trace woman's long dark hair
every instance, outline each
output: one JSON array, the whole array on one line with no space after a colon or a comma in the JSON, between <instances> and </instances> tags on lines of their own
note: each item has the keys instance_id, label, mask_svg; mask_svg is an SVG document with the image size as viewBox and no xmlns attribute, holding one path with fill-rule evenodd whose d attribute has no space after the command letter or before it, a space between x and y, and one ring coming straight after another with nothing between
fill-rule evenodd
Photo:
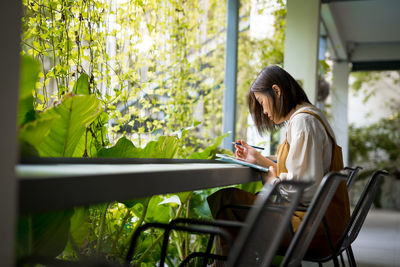
<instances>
[{"instance_id":1,"label":"woman's long dark hair","mask_svg":"<svg viewBox=\"0 0 400 267\"><path fill-rule=\"evenodd\" d=\"M305 92L299 84L288 72L276 65L272 65L265 68L260 72L248 91L248 106L258 131L261 134L266 131L274 131L277 126L263 113L263 109L254 96L254 92L259 92L264 94L272 100L274 116L280 118L286 117L288 113L299 104L304 102L309 103L310 102ZM275 83L281 90L280 97L280 101L277 101L277 98L272 87Z\"/></svg>"}]
</instances>

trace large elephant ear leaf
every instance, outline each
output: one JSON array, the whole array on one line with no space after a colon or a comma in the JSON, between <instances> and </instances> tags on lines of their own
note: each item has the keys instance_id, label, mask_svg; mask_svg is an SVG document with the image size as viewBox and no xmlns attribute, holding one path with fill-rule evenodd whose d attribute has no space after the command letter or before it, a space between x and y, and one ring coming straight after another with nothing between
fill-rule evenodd
<instances>
[{"instance_id":1,"label":"large elephant ear leaf","mask_svg":"<svg viewBox=\"0 0 400 267\"><path fill-rule=\"evenodd\" d=\"M74 208L74 213L70 220L70 241L74 243L73 245L78 246L76 247L81 248L85 243L90 233L89 234L90 228L89 217L90 217L89 213L89 209L86 207L77 207L79 208Z\"/></svg>"},{"instance_id":2,"label":"large elephant ear leaf","mask_svg":"<svg viewBox=\"0 0 400 267\"><path fill-rule=\"evenodd\" d=\"M40 65L37 61L30 57L26 56L21 56L20 85L19 97L18 114L18 125L22 125L28 122L33 120L35 116L35 113L33 104L34 100L32 92L35 88L35 85L38 79L39 74L40 70Z\"/></svg>"},{"instance_id":3,"label":"large elephant ear leaf","mask_svg":"<svg viewBox=\"0 0 400 267\"><path fill-rule=\"evenodd\" d=\"M108 144L106 123L108 123L108 114L103 110L96 120L89 126L90 130L83 134L74 152L73 157L97 157L98 152L104 148Z\"/></svg>"},{"instance_id":4,"label":"large elephant ear leaf","mask_svg":"<svg viewBox=\"0 0 400 267\"><path fill-rule=\"evenodd\" d=\"M73 93L79 95L88 95L90 94L89 87L89 77L87 74L83 73L84 74L81 74L74 86L73 89Z\"/></svg>"},{"instance_id":5,"label":"large elephant ear leaf","mask_svg":"<svg viewBox=\"0 0 400 267\"><path fill-rule=\"evenodd\" d=\"M140 149L136 148L130 140L125 137L121 137L113 147L109 148L104 148L102 149L98 152L97 157L102 158L137 158L139 154Z\"/></svg>"},{"instance_id":6,"label":"large elephant ear leaf","mask_svg":"<svg viewBox=\"0 0 400 267\"><path fill-rule=\"evenodd\" d=\"M26 217L24 216L19 219L17 239L17 257L20 258L31 255L50 257L55 257L63 251L67 243L70 226L70 219L73 214L73 210L66 210L62 211L52 212L37 214Z\"/></svg>"},{"instance_id":7,"label":"large elephant ear leaf","mask_svg":"<svg viewBox=\"0 0 400 267\"><path fill-rule=\"evenodd\" d=\"M160 145L160 150L162 158L174 158L178 150L179 146L179 140L174 136L163 136L165 137L160 137L159 141Z\"/></svg>"},{"instance_id":8,"label":"large elephant ear leaf","mask_svg":"<svg viewBox=\"0 0 400 267\"><path fill-rule=\"evenodd\" d=\"M36 148L38 148L43 140L44 140L49 133L54 124L60 117L56 115L52 116L47 116L44 118L40 118L36 120L27 123L21 128L19 132L19 136L20 140L24 141Z\"/></svg>"},{"instance_id":9,"label":"large elephant ear leaf","mask_svg":"<svg viewBox=\"0 0 400 267\"><path fill-rule=\"evenodd\" d=\"M174 158L179 147L179 143L177 138L173 136L160 136L158 140L149 142L141 152L139 157L144 158L165 158L169 159Z\"/></svg>"},{"instance_id":10,"label":"large elephant ear leaf","mask_svg":"<svg viewBox=\"0 0 400 267\"><path fill-rule=\"evenodd\" d=\"M39 118L46 118L53 117L56 115L60 117L53 125L47 137L43 141L38 149L39 155L43 157L71 157L75 151L76 147L85 131L86 128L98 117L101 111L100 101L93 95L81 95L69 97L63 100L62 104L46 111Z\"/></svg>"}]
</instances>

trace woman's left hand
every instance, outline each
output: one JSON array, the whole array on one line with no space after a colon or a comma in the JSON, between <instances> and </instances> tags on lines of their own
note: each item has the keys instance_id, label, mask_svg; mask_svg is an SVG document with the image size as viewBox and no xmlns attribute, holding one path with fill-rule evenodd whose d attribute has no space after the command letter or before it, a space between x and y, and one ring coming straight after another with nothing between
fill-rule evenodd
<instances>
[{"instance_id":1,"label":"woman's left hand","mask_svg":"<svg viewBox=\"0 0 400 267\"><path fill-rule=\"evenodd\" d=\"M278 177L277 174L276 167L272 166L270 166L269 169L269 171L265 173L262 173L262 178L264 183L271 183L274 179Z\"/></svg>"}]
</instances>

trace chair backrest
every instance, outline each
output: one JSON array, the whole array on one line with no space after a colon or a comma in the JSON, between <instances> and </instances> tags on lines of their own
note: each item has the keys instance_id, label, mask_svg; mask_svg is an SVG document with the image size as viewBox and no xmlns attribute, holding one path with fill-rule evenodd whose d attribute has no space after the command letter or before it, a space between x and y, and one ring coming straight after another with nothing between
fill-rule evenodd
<instances>
[{"instance_id":1,"label":"chair backrest","mask_svg":"<svg viewBox=\"0 0 400 267\"><path fill-rule=\"evenodd\" d=\"M284 181L275 185L266 184L258 195L254 204L247 216L243 227L240 232L238 237L232 248L227 260L227 266L233 267L242 266L270 266L273 259L284 237L288 232L292 216L300 201L305 188L310 186L311 183ZM268 203L271 198L273 191L278 187L283 185L290 186L296 191L290 201L282 205L274 205Z\"/></svg>"},{"instance_id":2,"label":"chair backrest","mask_svg":"<svg viewBox=\"0 0 400 267\"><path fill-rule=\"evenodd\" d=\"M368 181L354 209L349 222L346 228L342 239L339 244L344 248L348 246L356 239L361 228L369 211L378 189L384 176L387 176L389 173L383 170L379 170L374 172Z\"/></svg>"},{"instance_id":3,"label":"chair backrest","mask_svg":"<svg viewBox=\"0 0 400 267\"><path fill-rule=\"evenodd\" d=\"M299 228L296 232L286 252L283 260L280 266L300 266L303 258L308 249L309 246L334 195L338 187L339 183L347 178L347 175L335 172L327 173L319 185L318 189L313 198L305 216Z\"/></svg>"},{"instance_id":4,"label":"chair backrest","mask_svg":"<svg viewBox=\"0 0 400 267\"><path fill-rule=\"evenodd\" d=\"M354 167L356 168L346 167L343 169L348 172L349 176L346 182L347 188L350 193L352 187L355 180L357 173L363 168L359 166Z\"/></svg>"}]
</instances>

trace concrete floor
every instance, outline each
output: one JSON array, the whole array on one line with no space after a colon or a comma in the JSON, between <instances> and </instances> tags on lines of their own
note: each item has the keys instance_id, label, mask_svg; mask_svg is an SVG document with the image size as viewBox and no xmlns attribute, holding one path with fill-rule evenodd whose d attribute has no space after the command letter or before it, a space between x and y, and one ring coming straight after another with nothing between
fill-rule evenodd
<instances>
[{"instance_id":1,"label":"concrete floor","mask_svg":"<svg viewBox=\"0 0 400 267\"><path fill-rule=\"evenodd\" d=\"M391 210L377 210L371 209L363 226L356 240L353 244L353 251L358 267L395 267L400 266L400 212ZM301 266L319 266L314 263L304 262ZM333 263L326 263L322 266L333 266Z\"/></svg>"}]
</instances>

